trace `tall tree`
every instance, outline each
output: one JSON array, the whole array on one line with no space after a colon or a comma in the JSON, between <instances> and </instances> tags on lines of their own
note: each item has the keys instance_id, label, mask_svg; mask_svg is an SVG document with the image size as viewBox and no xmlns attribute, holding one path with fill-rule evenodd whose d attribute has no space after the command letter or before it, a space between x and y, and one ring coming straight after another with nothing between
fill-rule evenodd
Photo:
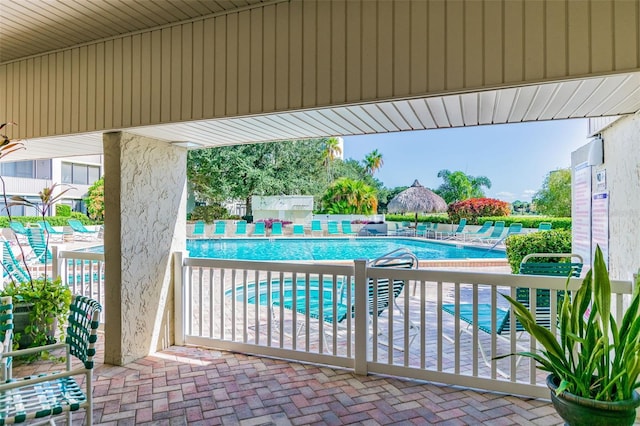
<instances>
[{"instance_id":1,"label":"tall tree","mask_svg":"<svg viewBox=\"0 0 640 426\"><path fill-rule=\"evenodd\" d=\"M380 169L384 163L382 158L382 154L376 149L365 156L364 162L365 168L368 174L373 175L376 171Z\"/></svg>"},{"instance_id":2,"label":"tall tree","mask_svg":"<svg viewBox=\"0 0 640 426\"><path fill-rule=\"evenodd\" d=\"M104 175L92 185L89 187L87 197L85 200L89 216L93 219L103 220L104 216Z\"/></svg>"},{"instance_id":3,"label":"tall tree","mask_svg":"<svg viewBox=\"0 0 640 426\"><path fill-rule=\"evenodd\" d=\"M564 217L571 217L571 173L570 169L560 169L549 173L546 177L540 190L533 197L532 202L535 206L537 212L546 215Z\"/></svg>"},{"instance_id":4,"label":"tall tree","mask_svg":"<svg viewBox=\"0 0 640 426\"><path fill-rule=\"evenodd\" d=\"M331 137L324 140L324 148L322 153L323 159L327 172L328 181L333 181L333 176L331 172L331 167L336 158L342 153L339 140L335 137Z\"/></svg>"},{"instance_id":5,"label":"tall tree","mask_svg":"<svg viewBox=\"0 0 640 426\"><path fill-rule=\"evenodd\" d=\"M491 188L491 182L488 177L482 176L475 177L467 175L461 171L452 172L448 170L444 169L439 171L437 176L443 179L443 182L434 192L441 196L448 204L453 202L465 200L471 198L481 198L486 196L482 187Z\"/></svg>"},{"instance_id":6,"label":"tall tree","mask_svg":"<svg viewBox=\"0 0 640 426\"><path fill-rule=\"evenodd\" d=\"M188 177L197 198L206 202L221 202L231 199L245 199L247 204L247 213L251 212L250 199L252 195L309 195L320 196L324 188L323 167L323 149L325 140L321 139L299 141L286 141L247 145L239 145L190 151L188 157Z\"/></svg>"}]
</instances>

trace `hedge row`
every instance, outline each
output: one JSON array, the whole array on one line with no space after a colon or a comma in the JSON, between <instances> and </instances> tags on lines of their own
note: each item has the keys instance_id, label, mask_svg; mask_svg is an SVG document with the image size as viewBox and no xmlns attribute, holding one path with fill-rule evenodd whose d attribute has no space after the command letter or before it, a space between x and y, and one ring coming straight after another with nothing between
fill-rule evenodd
<instances>
[{"instance_id":1,"label":"hedge row","mask_svg":"<svg viewBox=\"0 0 640 426\"><path fill-rule=\"evenodd\" d=\"M441 214L423 215L418 215L418 222L446 223L451 223L451 221L446 213ZM403 221L415 223L415 214L386 214L384 219L388 222L403 222Z\"/></svg>"},{"instance_id":2,"label":"hedge row","mask_svg":"<svg viewBox=\"0 0 640 426\"><path fill-rule=\"evenodd\" d=\"M85 225L94 225L99 222L93 221L84 214L79 212L71 212L70 217L58 216L49 216L45 219L53 226L68 226L68 219L78 219ZM19 222L25 225L30 224L35 224L43 218L39 216L12 216L12 221ZM0 216L0 228L9 228L9 218L6 216Z\"/></svg>"},{"instance_id":3,"label":"hedge row","mask_svg":"<svg viewBox=\"0 0 640 426\"><path fill-rule=\"evenodd\" d=\"M534 253L572 253L572 236L570 230L552 230L548 231L536 232L520 235L513 235L505 240L507 258L511 268L512 273L517 274L522 260L526 255ZM548 262L558 261L557 259L549 258ZM535 261L542 262L546 260L542 258Z\"/></svg>"},{"instance_id":4,"label":"hedge row","mask_svg":"<svg viewBox=\"0 0 640 426\"><path fill-rule=\"evenodd\" d=\"M569 230L571 229L572 219L569 217L551 217L526 215L527 216L496 216L478 217L478 223L481 224L487 221L504 221L507 227L512 223L521 223L524 228L537 228L541 222L548 222L552 223L552 229L562 229Z\"/></svg>"}]
</instances>

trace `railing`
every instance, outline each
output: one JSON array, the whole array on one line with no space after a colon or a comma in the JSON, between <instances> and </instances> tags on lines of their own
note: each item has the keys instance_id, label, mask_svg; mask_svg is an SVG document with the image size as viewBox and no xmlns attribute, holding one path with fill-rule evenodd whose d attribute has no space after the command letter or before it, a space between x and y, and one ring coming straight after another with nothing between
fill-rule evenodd
<instances>
[{"instance_id":1,"label":"railing","mask_svg":"<svg viewBox=\"0 0 640 426\"><path fill-rule=\"evenodd\" d=\"M536 341L514 327L499 334L485 332L460 320L462 306L476 306L469 311L474 325L484 318L495 331L499 325L499 309L509 312L508 303L499 293L515 295L516 288L547 289L551 292L548 317L554 318L557 311L557 296L566 287L564 278L469 272L372 268L364 260L347 265L297 264L184 258L176 253L176 343L198 345L259 355L332 365L353 369L358 374L379 373L536 397L549 397L544 381L546 373L539 371L528 358L509 357L494 359L501 355L535 349ZM403 291L387 309L368 309L368 303L378 307L384 296L379 290L391 282L405 282ZM612 304L616 315L621 315L624 295L631 293L631 282L616 281L611 283L615 296ZM574 292L581 284L581 279L571 279L569 289ZM442 310L443 303L455 306L452 315ZM530 305L537 306L536 291L530 291ZM550 329L555 332L555 321L550 321ZM517 324L512 313L509 324Z\"/></svg>"},{"instance_id":2,"label":"railing","mask_svg":"<svg viewBox=\"0 0 640 426\"><path fill-rule=\"evenodd\" d=\"M52 253L54 261L52 268L52 276L60 276L63 281L69 286L73 294L88 296L96 300L101 304L103 308L100 314L100 321L101 327L104 323L106 306L105 305L104 282L104 253L98 253L75 251L64 251L59 249L55 244L52 248Z\"/></svg>"}]
</instances>

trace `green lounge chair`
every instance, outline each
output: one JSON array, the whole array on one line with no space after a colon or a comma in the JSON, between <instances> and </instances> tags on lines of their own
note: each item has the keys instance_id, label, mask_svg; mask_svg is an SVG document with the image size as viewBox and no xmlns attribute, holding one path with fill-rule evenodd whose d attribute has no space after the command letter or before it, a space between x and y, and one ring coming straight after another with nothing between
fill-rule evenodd
<instances>
[{"instance_id":1,"label":"green lounge chair","mask_svg":"<svg viewBox=\"0 0 640 426\"><path fill-rule=\"evenodd\" d=\"M64 237L64 232L62 231L58 231L54 228L53 228L49 222L45 221L38 221L37 223L39 227L45 231L49 236L51 238L56 237L60 237L60 241L63 241Z\"/></svg>"},{"instance_id":2,"label":"green lounge chair","mask_svg":"<svg viewBox=\"0 0 640 426\"><path fill-rule=\"evenodd\" d=\"M472 239L476 237L480 237L487 233L493 224L493 221L485 221L482 226L481 228L476 231L470 232L464 232L460 235L465 242L468 238Z\"/></svg>"},{"instance_id":3,"label":"green lounge chair","mask_svg":"<svg viewBox=\"0 0 640 426\"><path fill-rule=\"evenodd\" d=\"M478 237L470 241L477 241L491 244L490 243L500 239L504 231L505 225L505 221L496 221L493 227L493 230L489 236L484 236Z\"/></svg>"},{"instance_id":4,"label":"green lounge chair","mask_svg":"<svg viewBox=\"0 0 640 426\"><path fill-rule=\"evenodd\" d=\"M305 234L304 230L304 226L301 224L294 224L293 227L293 235L296 236L304 236Z\"/></svg>"},{"instance_id":5,"label":"green lounge chair","mask_svg":"<svg viewBox=\"0 0 640 426\"><path fill-rule=\"evenodd\" d=\"M429 230L432 224L431 222L426 222L428 223L419 223L416 228L415 231L415 235L419 237L427 237Z\"/></svg>"},{"instance_id":6,"label":"green lounge chair","mask_svg":"<svg viewBox=\"0 0 640 426\"><path fill-rule=\"evenodd\" d=\"M272 223L271 234L269 235L274 236L281 236L283 235L282 226L282 222L274 222Z\"/></svg>"},{"instance_id":7,"label":"green lounge chair","mask_svg":"<svg viewBox=\"0 0 640 426\"><path fill-rule=\"evenodd\" d=\"M552 228L552 223L550 222L540 222L538 227L538 231L542 231L551 230Z\"/></svg>"},{"instance_id":8,"label":"green lounge chair","mask_svg":"<svg viewBox=\"0 0 640 426\"><path fill-rule=\"evenodd\" d=\"M318 233L319 232L321 236L323 231L322 229L321 222L318 220L312 220L311 225L311 234L314 235L314 233Z\"/></svg>"},{"instance_id":9,"label":"green lounge chair","mask_svg":"<svg viewBox=\"0 0 640 426\"><path fill-rule=\"evenodd\" d=\"M37 262L44 264L48 264L52 261L53 257L48 245L46 237L43 230L39 228L29 228L27 237L30 246L33 251L34 257Z\"/></svg>"},{"instance_id":10,"label":"green lounge chair","mask_svg":"<svg viewBox=\"0 0 640 426\"><path fill-rule=\"evenodd\" d=\"M200 238L205 236L205 222L201 220L199 220L195 222L191 236L191 238Z\"/></svg>"},{"instance_id":11,"label":"green lounge chair","mask_svg":"<svg viewBox=\"0 0 640 426\"><path fill-rule=\"evenodd\" d=\"M28 234L27 228L20 222L14 221L12 221L8 223L10 228L14 233L15 235L18 240L18 242L22 244L27 242L27 238Z\"/></svg>"},{"instance_id":12,"label":"green lounge chair","mask_svg":"<svg viewBox=\"0 0 640 426\"><path fill-rule=\"evenodd\" d=\"M12 250L12 248L9 242L5 240L2 240L2 255L3 271L3 275L7 274L14 280L18 283L30 281L29 275L24 268L22 263L16 258Z\"/></svg>"},{"instance_id":13,"label":"green lounge chair","mask_svg":"<svg viewBox=\"0 0 640 426\"><path fill-rule=\"evenodd\" d=\"M87 229L79 220L75 219L68 219L67 222L72 229L74 234L74 238L78 237L78 239L87 241L88 240L94 240L97 234L97 231L92 231Z\"/></svg>"},{"instance_id":14,"label":"green lounge chair","mask_svg":"<svg viewBox=\"0 0 640 426\"><path fill-rule=\"evenodd\" d=\"M459 223L456 229L452 231L442 231L436 234L441 234L440 235L440 239L450 239L455 238L460 234L461 234L466 226L467 219L466 218L462 218Z\"/></svg>"},{"instance_id":15,"label":"green lounge chair","mask_svg":"<svg viewBox=\"0 0 640 426\"><path fill-rule=\"evenodd\" d=\"M502 235L497 238L493 238L489 237L483 240L484 242L491 243L495 246L502 243L510 236L516 234L520 234L522 230L522 223L512 223L507 230L506 234Z\"/></svg>"},{"instance_id":16,"label":"green lounge chair","mask_svg":"<svg viewBox=\"0 0 640 426\"><path fill-rule=\"evenodd\" d=\"M263 222L256 222L254 226L254 231L252 235L253 236L266 236L265 223Z\"/></svg>"},{"instance_id":17,"label":"green lounge chair","mask_svg":"<svg viewBox=\"0 0 640 426\"><path fill-rule=\"evenodd\" d=\"M352 236L353 235L357 235L357 232L353 232L351 226L351 222L348 220L343 220L341 223L342 232L344 235L348 235Z\"/></svg>"},{"instance_id":18,"label":"green lounge chair","mask_svg":"<svg viewBox=\"0 0 640 426\"><path fill-rule=\"evenodd\" d=\"M246 236L247 232L246 227L247 223L245 220L241 220L236 222L236 225L235 236Z\"/></svg>"},{"instance_id":19,"label":"green lounge chair","mask_svg":"<svg viewBox=\"0 0 640 426\"><path fill-rule=\"evenodd\" d=\"M224 221L219 221L215 222L215 227L214 231L213 236L218 237L224 237L226 233L226 222Z\"/></svg>"},{"instance_id":20,"label":"green lounge chair","mask_svg":"<svg viewBox=\"0 0 640 426\"><path fill-rule=\"evenodd\" d=\"M327 231L328 235L339 235L340 233L338 229L338 223L335 221L328 221L327 224Z\"/></svg>"}]
</instances>

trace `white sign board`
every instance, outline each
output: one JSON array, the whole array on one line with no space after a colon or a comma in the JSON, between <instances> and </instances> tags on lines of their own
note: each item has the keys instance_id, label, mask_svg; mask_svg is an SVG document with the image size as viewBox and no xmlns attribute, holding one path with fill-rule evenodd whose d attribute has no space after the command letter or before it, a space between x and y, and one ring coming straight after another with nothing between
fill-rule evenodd
<instances>
[{"instance_id":1,"label":"white sign board","mask_svg":"<svg viewBox=\"0 0 640 426\"><path fill-rule=\"evenodd\" d=\"M581 255L583 258L585 266L591 264L591 193L592 189L591 178L591 168L586 162L578 165L574 168L573 181L572 226L572 238L573 236L572 252Z\"/></svg>"},{"instance_id":2,"label":"white sign board","mask_svg":"<svg viewBox=\"0 0 640 426\"><path fill-rule=\"evenodd\" d=\"M596 245L599 245L602 251L605 262L608 268L608 252L609 230L609 202L607 191L602 193L595 193L592 197L592 242L593 252L595 253Z\"/></svg>"}]
</instances>

